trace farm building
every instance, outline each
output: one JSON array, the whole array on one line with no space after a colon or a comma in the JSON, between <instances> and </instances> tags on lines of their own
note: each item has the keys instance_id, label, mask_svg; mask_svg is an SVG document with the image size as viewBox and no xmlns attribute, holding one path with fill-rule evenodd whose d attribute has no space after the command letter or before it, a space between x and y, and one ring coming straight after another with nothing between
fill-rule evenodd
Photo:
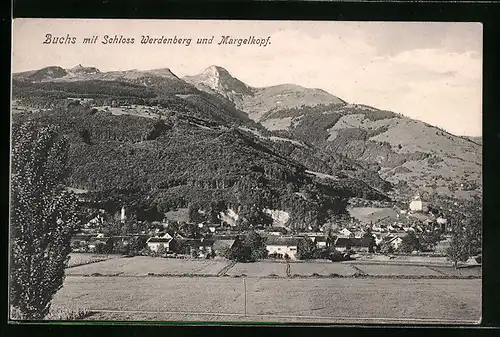
<instances>
[{"instance_id":1,"label":"farm building","mask_svg":"<svg viewBox=\"0 0 500 337\"><path fill-rule=\"evenodd\" d=\"M189 254L195 257L202 257L200 258L206 257L213 252L213 246L215 241L212 239L207 239L201 238L203 239L183 239L177 240L178 246L178 253L185 254Z\"/></svg>"},{"instance_id":2,"label":"farm building","mask_svg":"<svg viewBox=\"0 0 500 337\"><path fill-rule=\"evenodd\" d=\"M147 240L146 243L148 247L151 251L158 251L158 250L162 245L164 247L166 251L170 251L174 250L173 239L170 235L167 234L161 237L152 237Z\"/></svg>"},{"instance_id":3,"label":"farm building","mask_svg":"<svg viewBox=\"0 0 500 337\"><path fill-rule=\"evenodd\" d=\"M269 254L270 255L274 254L285 257L287 255L291 260L296 260L297 246L300 238L285 237L272 236L268 236L266 240L266 248Z\"/></svg>"},{"instance_id":4,"label":"farm building","mask_svg":"<svg viewBox=\"0 0 500 337\"><path fill-rule=\"evenodd\" d=\"M359 252L368 252L370 247L370 239L368 238L362 238L342 237L338 237L334 244L335 249L341 252L345 251L352 250Z\"/></svg>"},{"instance_id":5,"label":"farm building","mask_svg":"<svg viewBox=\"0 0 500 337\"><path fill-rule=\"evenodd\" d=\"M312 238L312 239L315 244L317 248L324 248L329 246L331 242L329 241L331 241L328 237L322 236L316 236Z\"/></svg>"}]
</instances>

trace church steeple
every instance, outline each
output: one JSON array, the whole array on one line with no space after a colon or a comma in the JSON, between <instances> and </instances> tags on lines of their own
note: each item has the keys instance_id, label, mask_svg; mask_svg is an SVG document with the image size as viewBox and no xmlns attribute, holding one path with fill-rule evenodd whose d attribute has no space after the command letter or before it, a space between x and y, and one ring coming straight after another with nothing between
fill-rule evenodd
<instances>
[{"instance_id":1,"label":"church steeple","mask_svg":"<svg viewBox=\"0 0 500 337\"><path fill-rule=\"evenodd\" d=\"M125 222L126 218L125 210L124 205L121 210L121 213L120 220L122 223Z\"/></svg>"}]
</instances>

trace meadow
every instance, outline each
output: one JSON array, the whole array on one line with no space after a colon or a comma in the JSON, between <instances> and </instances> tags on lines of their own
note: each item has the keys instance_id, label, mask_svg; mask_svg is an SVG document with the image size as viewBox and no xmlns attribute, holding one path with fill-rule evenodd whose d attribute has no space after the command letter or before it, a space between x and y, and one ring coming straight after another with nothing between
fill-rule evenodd
<instances>
[{"instance_id":1,"label":"meadow","mask_svg":"<svg viewBox=\"0 0 500 337\"><path fill-rule=\"evenodd\" d=\"M356 267L363 272L368 275L377 276L438 276L442 274L438 272L424 266L397 265L380 265L369 264L365 265L357 264Z\"/></svg>"},{"instance_id":2,"label":"meadow","mask_svg":"<svg viewBox=\"0 0 500 337\"><path fill-rule=\"evenodd\" d=\"M83 265L104 261L109 259L118 258L122 256L123 255L105 254L80 253L72 253L71 252L69 261L67 266L70 268Z\"/></svg>"},{"instance_id":3,"label":"meadow","mask_svg":"<svg viewBox=\"0 0 500 337\"><path fill-rule=\"evenodd\" d=\"M88 277L68 276L63 287L56 295L53 302L53 309L63 308L70 310L84 309L96 312L88 320L110 320L133 321L148 320L163 321L174 320L203 321L257 321L280 322L292 321L299 322L358 322L399 323L403 322L426 323L438 322L445 323L455 322L469 324L479 321L481 313L481 279L427 279L423 280L401 279L378 279L342 278L330 279L312 278L306 279L262 278L190 277Z\"/></svg>"},{"instance_id":4,"label":"meadow","mask_svg":"<svg viewBox=\"0 0 500 337\"><path fill-rule=\"evenodd\" d=\"M52 306L54 312L85 312L81 319L103 321L186 321L231 322L299 322L334 323L456 323L471 324L479 320L481 309L481 268L462 268L458 269L442 266L400 265L387 264L337 263L314 261L290 263L267 261L252 263L235 263L223 260L169 259L138 256L129 258L88 254L72 254L73 261L88 263L67 269L64 286L55 296Z\"/></svg>"},{"instance_id":5,"label":"meadow","mask_svg":"<svg viewBox=\"0 0 500 337\"><path fill-rule=\"evenodd\" d=\"M107 260L71 268L66 270L67 275L89 276L98 274L104 276L120 275L123 276L145 276L154 274L157 275L209 275L216 276L219 271L226 266L229 262L225 261L207 260L171 259L142 256L128 257Z\"/></svg>"},{"instance_id":6,"label":"meadow","mask_svg":"<svg viewBox=\"0 0 500 337\"><path fill-rule=\"evenodd\" d=\"M469 267L457 269L443 265L426 266L418 264L403 264L399 265L392 263L364 263L360 261L352 261L340 263L313 261L289 263L289 270L287 274L287 264L283 261L261 261L253 263L232 263L226 260L176 259L157 258L144 256L126 257L115 255L71 254L70 267L66 271L66 275L73 276L213 276L242 277L313 277L317 276L332 277L350 277L362 275L376 277L411 278L440 277L481 278L481 267Z\"/></svg>"},{"instance_id":7,"label":"meadow","mask_svg":"<svg viewBox=\"0 0 500 337\"><path fill-rule=\"evenodd\" d=\"M259 262L255 263L238 263L227 271L225 275L234 276L263 277L274 276L286 277L286 263L282 262Z\"/></svg>"}]
</instances>

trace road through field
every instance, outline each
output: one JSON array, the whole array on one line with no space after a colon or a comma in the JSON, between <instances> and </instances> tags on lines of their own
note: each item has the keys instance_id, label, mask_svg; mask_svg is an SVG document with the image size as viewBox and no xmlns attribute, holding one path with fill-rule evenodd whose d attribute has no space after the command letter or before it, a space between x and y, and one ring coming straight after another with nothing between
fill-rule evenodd
<instances>
[{"instance_id":1,"label":"road through field","mask_svg":"<svg viewBox=\"0 0 500 337\"><path fill-rule=\"evenodd\" d=\"M422 280L400 279L311 279L244 278L220 277L90 277L68 276L63 286L54 299L52 306L70 309L85 308L98 312L89 319L102 320L151 320L160 321L177 320L200 321L265 321L274 322L377 323L446 323L455 322L472 324L481 318L481 279L426 279Z\"/></svg>"}]
</instances>

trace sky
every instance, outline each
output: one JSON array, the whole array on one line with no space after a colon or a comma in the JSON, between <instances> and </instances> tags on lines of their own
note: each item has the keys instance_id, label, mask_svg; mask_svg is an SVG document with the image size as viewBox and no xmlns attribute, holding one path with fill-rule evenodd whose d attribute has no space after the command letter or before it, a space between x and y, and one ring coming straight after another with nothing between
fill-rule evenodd
<instances>
[{"instance_id":1,"label":"sky","mask_svg":"<svg viewBox=\"0 0 500 337\"><path fill-rule=\"evenodd\" d=\"M101 71L167 68L180 77L199 73L211 65L219 65L247 84L256 87L288 83L323 89L350 103L360 103L396 112L440 127L457 135L482 136L482 25L477 23L297 21L124 20L111 19L15 19L13 23L12 72L19 72L55 65L70 69L78 64L98 67ZM165 44L147 45L139 43L143 34L154 38L167 37L192 38L190 46ZM238 38L270 38L268 46L246 45L218 45L222 35ZM76 37L76 44L44 44L47 33L55 37ZM134 44L102 44L105 35L136 39ZM214 37L212 45L196 45L197 38ZM83 44L82 39L98 34L97 44Z\"/></svg>"}]
</instances>

